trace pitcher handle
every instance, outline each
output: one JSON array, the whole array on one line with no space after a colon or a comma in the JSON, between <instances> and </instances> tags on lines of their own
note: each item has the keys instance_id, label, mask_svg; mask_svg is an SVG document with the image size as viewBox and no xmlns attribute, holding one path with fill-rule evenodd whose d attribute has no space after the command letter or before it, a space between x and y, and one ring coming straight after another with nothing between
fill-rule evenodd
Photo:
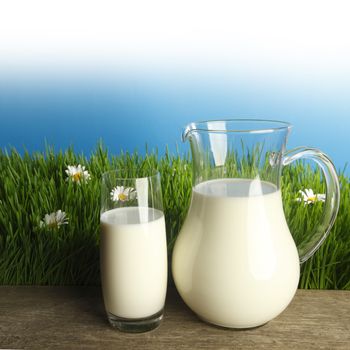
<instances>
[{"instance_id":1,"label":"pitcher handle","mask_svg":"<svg viewBox=\"0 0 350 350\"><path fill-rule=\"evenodd\" d=\"M328 235L333 225L337 215L339 207L340 194L339 183L335 167L326 154L315 148L299 147L286 152L283 156L282 163L283 166L288 165L297 160L304 159L315 161L322 171L326 182L326 193L325 204L320 224L317 225L314 231L313 237L315 237L302 249L298 247L300 262L303 263L315 253Z\"/></svg>"}]
</instances>

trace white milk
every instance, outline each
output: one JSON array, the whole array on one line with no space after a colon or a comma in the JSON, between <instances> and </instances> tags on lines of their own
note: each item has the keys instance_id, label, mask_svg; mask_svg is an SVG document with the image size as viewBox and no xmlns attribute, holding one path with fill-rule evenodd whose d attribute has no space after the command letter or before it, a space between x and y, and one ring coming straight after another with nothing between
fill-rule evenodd
<instances>
[{"instance_id":1,"label":"white milk","mask_svg":"<svg viewBox=\"0 0 350 350\"><path fill-rule=\"evenodd\" d=\"M204 320L218 325L235 328L246 328L261 325L272 319L285 309L295 294L299 279L299 259L296 247L285 220L280 191L272 184L256 180L234 179L222 179L204 182L196 186L193 190L191 207L175 245L173 255L173 275L177 289L188 306Z\"/></svg>"},{"instance_id":2,"label":"white milk","mask_svg":"<svg viewBox=\"0 0 350 350\"><path fill-rule=\"evenodd\" d=\"M156 209L139 207L129 207L110 210L101 215L101 239L100 246L102 287L106 311L114 315L125 318L141 318L150 316L162 310L164 306L167 283L167 248L164 216L162 212Z\"/></svg>"}]
</instances>

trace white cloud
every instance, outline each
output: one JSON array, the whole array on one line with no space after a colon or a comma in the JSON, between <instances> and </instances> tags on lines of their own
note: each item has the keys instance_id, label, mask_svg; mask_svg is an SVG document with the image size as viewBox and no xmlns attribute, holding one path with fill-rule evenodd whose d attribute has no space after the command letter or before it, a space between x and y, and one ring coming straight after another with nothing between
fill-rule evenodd
<instances>
[{"instance_id":1,"label":"white cloud","mask_svg":"<svg viewBox=\"0 0 350 350\"><path fill-rule=\"evenodd\" d=\"M137 67L144 69L159 67L184 67L197 69L214 65L234 69L262 69L270 66L276 69L348 70L350 55L350 23L348 16L350 7L346 1L252 1L246 0L232 1L170 1L150 0L96 1L70 0L52 1L36 0L26 1L12 0L0 2L0 67L16 68L69 67L79 68L99 66L117 68Z\"/></svg>"}]
</instances>

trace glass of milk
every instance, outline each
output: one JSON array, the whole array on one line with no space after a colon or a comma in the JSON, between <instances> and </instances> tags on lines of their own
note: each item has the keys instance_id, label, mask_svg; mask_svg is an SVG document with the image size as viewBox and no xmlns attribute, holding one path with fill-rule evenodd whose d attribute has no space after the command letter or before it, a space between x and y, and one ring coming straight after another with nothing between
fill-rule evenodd
<instances>
[{"instance_id":1,"label":"glass of milk","mask_svg":"<svg viewBox=\"0 0 350 350\"><path fill-rule=\"evenodd\" d=\"M101 214L100 221L101 225L100 254L102 288L105 307L110 324L120 330L128 332L143 332L156 328L162 320L167 286L167 250L166 233L160 179L160 174L156 172L147 176L139 176L135 170L124 170L107 171L102 177L101 198Z\"/></svg>"}]
</instances>

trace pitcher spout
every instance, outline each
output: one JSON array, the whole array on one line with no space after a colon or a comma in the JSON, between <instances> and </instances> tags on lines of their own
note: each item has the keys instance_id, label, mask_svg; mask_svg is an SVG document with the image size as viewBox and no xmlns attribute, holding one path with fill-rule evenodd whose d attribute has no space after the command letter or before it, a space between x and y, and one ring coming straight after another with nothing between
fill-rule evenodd
<instances>
[{"instance_id":1,"label":"pitcher spout","mask_svg":"<svg viewBox=\"0 0 350 350\"><path fill-rule=\"evenodd\" d=\"M189 139L192 134L193 131L196 130L196 124L194 123L189 123L184 129L182 133L182 141L185 142Z\"/></svg>"}]
</instances>

